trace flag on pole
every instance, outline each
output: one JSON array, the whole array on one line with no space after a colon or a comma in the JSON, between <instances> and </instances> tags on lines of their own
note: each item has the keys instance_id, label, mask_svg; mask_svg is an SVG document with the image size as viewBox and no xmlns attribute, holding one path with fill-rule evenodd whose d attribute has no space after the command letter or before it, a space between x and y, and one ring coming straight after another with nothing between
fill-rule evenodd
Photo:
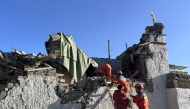
<instances>
[{"instance_id":1,"label":"flag on pole","mask_svg":"<svg viewBox=\"0 0 190 109\"><path fill-rule=\"evenodd\" d=\"M151 10L151 14L153 22L156 20L156 19L153 12Z\"/></svg>"}]
</instances>

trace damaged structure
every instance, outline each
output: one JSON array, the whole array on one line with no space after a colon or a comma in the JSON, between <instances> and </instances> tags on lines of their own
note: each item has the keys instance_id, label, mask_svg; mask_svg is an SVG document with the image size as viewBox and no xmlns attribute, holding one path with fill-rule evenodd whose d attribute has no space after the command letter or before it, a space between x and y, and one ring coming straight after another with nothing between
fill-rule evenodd
<instances>
[{"instance_id":1,"label":"damaged structure","mask_svg":"<svg viewBox=\"0 0 190 109\"><path fill-rule=\"evenodd\" d=\"M140 82L144 84L145 88L144 90L147 94L150 103L149 108L152 109L187 109L190 105L189 96L184 95L183 93L190 95L190 77L188 74L187 67L179 66L168 64L168 58L165 37L167 35L162 32L164 28L164 24L154 22L153 26L147 26L144 33L142 35L139 43L134 45L126 50L115 59L103 58L89 57L76 45L73 37L62 33L53 34L49 35L49 39L45 42L45 46L48 56L43 55L40 53L37 55L29 54L13 49L13 51L8 53L0 51L0 83L1 87L0 100L0 108L5 109L25 109L23 108L32 109L98 109L114 109L114 105L112 99L112 95L116 88L113 83L108 86L105 82L105 76L97 77L94 73L98 67L107 63L112 66L112 75L119 70L122 70L130 85L132 94L135 94L134 83ZM132 109L138 109L135 103Z\"/></svg>"}]
</instances>

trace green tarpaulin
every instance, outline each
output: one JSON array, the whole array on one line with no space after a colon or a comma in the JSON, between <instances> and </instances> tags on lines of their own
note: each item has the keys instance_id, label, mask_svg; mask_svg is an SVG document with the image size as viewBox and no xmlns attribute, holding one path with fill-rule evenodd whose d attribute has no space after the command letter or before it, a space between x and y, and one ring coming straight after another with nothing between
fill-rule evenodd
<instances>
[{"instance_id":1,"label":"green tarpaulin","mask_svg":"<svg viewBox=\"0 0 190 109\"><path fill-rule=\"evenodd\" d=\"M89 66L91 61L89 57L85 54L84 54L82 50L77 47L72 36L67 36L62 33L59 33L60 36L61 34L60 46L61 56L59 60L59 63L66 67L68 70L71 76L73 76L76 82L80 81L80 80L86 71Z\"/></svg>"}]
</instances>

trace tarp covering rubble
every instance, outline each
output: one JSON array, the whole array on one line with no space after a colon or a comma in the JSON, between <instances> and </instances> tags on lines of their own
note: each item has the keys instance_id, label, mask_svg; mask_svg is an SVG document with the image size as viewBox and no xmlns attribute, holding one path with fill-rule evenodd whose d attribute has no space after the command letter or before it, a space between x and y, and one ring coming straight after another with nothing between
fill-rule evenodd
<instances>
[{"instance_id":1,"label":"tarp covering rubble","mask_svg":"<svg viewBox=\"0 0 190 109\"><path fill-rule=\"evenodd\" d=\"M10 52L4 52L0 51L0 78L1 84L4 79L5 83L7 80L10 80L24 73L24 71L25 71L30 68L47 67L52 67L44 62L48 59L48 56L43 56L40 52L37 56L33 54L25 54L24 52L14 49Z\"/></svg>"},{"instance_id":2,"label":"tarp covering rubble","mask_svg":"<svg viewBox=\"0 0 190 109\"><path fill-rule=\"evenodd\" d=\"M80 80L84 74L91 63L92 62L90 58L80 49L77 47L72 36L67 36L61 33L60 36L61 34L60 48L61 52L59 62L61 64L67 68L70 74L74 78L76 82L80 81Z\"/></svg>"}]
</instances>

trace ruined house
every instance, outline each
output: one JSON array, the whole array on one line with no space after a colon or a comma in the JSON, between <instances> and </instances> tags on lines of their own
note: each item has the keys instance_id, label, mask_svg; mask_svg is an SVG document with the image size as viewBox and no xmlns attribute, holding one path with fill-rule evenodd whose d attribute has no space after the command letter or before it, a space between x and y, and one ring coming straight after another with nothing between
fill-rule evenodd
<instances>
[{"instance_id":1,"label":"ruined house","mask_svg":"<svg viewBox=\"0 0 190 109\"><path fill-rule=\"evenodd\" d=\"M147 93L150 102L149 109L187 109L190 105L189 97L190 79L187 71L187 67L179 66L168 64L168 57L166 47L165 35L162 31L165 26L161 23L154 23L153 26L147 26L145 29L145 33L143 33L138 44L135 44L131 47L130 47L115 59L89 57L76 45L73 37L60 33L49 35L49 39L45 42L45 46L48 56L41 55L40 52L36 57L32 54L25 54L16 50L16 51L10 53L0 52L0 82L1 86L0 101L0 108L3 109L77 109L115 109L112 100L112 94L115 86L113 84L108 90L103 77L95 77L93 74L97 67L101 66L102 64L109 63L113 69L112 73L114 74L117 70L122 70L126 78L128 78L135 73L133 79L128 79L131 87L131 93L135 95L135 90L133 87L135 83L139 82L143 83L145 87L144 91ZM134 103L132 109L138 109ZM140 72L135 74L136 69Z\"/></svg>"}]
</instances>

